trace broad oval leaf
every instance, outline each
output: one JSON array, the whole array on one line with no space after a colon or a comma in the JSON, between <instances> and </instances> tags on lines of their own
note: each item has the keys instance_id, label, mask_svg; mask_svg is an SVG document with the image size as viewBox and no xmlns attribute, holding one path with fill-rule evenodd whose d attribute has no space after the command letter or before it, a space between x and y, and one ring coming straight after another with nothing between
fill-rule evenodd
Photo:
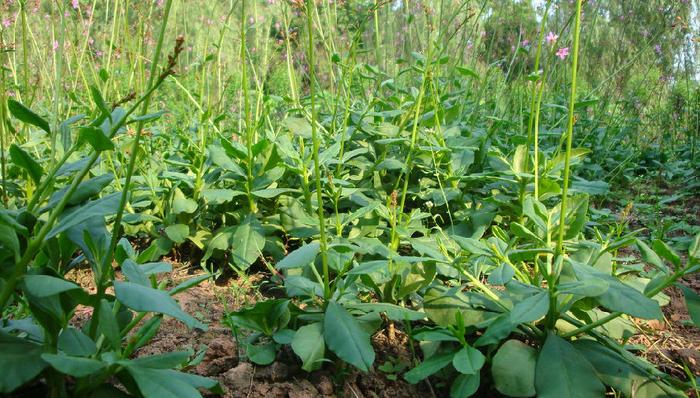
<instances>
[{"instance_id":1,"label":"broad oval leaf","mask_svg":"<svg viewBox=\"0 0 700 398\"><path fill-rule=\"evenodd\" d=\"M458 372L468 375L478 374L479 371L483 366L485 362L485 356L477 349L470 346L466 346L456 353L452 361L453 365Z\"/></svg>"},{"instance_id":2,"label":"broad oval leaf","mask_svg":"<svg viewBox=\"0 0 700 398\"><path fill-rule=\"evenodd\" d=\"M535 378L536 391L539 398L580 398L603 397L605 393L605 388L597 375L593 365L568 342L555 334L549 333L538 357Z\"/></svg>"},{"instance_id":3,"label":"broad oval leaf","mask_svg":"<svg viewBox=\"0 0 700 398\"><path fill-rule=\"evenodd\" d=\"M501 393L510 397L530 397L535 395L535 373L537 357L537 353L535 349L517 340L507 340L499 349L492 359L491 372L496 389Z\"/></svg>"},{"instance_id":4,"label":"broad oval leaf","mask_svg":"<svg viewBox=\"0 0 700 398\"><path fill-rule=\"evenodd\" d=\"M309 372L316 370L320 368L325 354L325 344L323 338L323 325L319 322L307 325L299 328L294 335L291 344L292 350L302 359L302 369Z\"/></svg>"},{"instance_id":5,"label":"broad oval leaf","mask_svg":"<svg viewBox=\"0 0 700 398\"><path fill-rule=\"evenodd\" d=\"M174 300L167 292L140 285L135 283L116 281L114 283L115 294L118 300L127 307L139 312L154 312L169 315L181 321L190 327L196 327L203 330L207 327L196 319L184 312Z\"/></svg>"},{"instance_id":6,"label":"broad oval leaf","mask_svg":"<svg viewBox=\"0 0 700 398\"><path fill-rule=\"evenodd\" d=\"M371 367L375 358L375 353L370 342L370 336L358 323L358 321L339 304L334 301L329 301L324 318L324 339L330 350L334 352L342 360L354 366L362 371L367 372Z\"/></svg>"},{"instance_id":7,"label":"broad oval leaf","mask_svg":"<svg viewBox=\"0 0 700 398\"><path fill-rule=\"evenodd\" d=\"M314 261L320 250L320 242L312 242L297 249L288 254L287 256L276 264L276 268L279 270L304 267L310 264Z\"/></svg>"}]
</instances>

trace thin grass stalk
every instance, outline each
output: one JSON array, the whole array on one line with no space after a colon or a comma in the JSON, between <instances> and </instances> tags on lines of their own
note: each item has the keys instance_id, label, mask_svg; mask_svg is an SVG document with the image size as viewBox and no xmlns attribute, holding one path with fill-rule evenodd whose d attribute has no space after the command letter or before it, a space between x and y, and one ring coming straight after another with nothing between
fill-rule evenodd
<instances>
[{"instance_id":1,"label":"thin grass stalk","mask_svg":"<svg viewBox=\"0 0 700 398\"><path fill-rule=\"evenodd\" d=\"M23 87L25 90L29 90L29 69L30 71L28 60L28 38L27 31L28 29L26 13L26 0L20 1L21 30L22 30L23 74ZM24 102L24 100L19 92L17 97ZM31 103L27 102L26 105L31 107ZM30 139L27 135L26 139ZM27 134L29 133L27 128Z\"/></svg>"},{"instance_id":2,"label":"thin grass stalk","mask_svg":"<svg viewBox=\"0 0 700 398\"><path fill-rule=\"evenodd\" d=\"M5 130L7 120L6 107L5 72L5 68L0 68L0 177L2 180L2 202L4 207L8 208L8 201L9 197L7 193L6 162L5 153L6 155L6 134ZM0 48L4 48L4 42L2 34L0 32ZM3 64L1 57L0 59L0 65Z\"/></svg>"},{"instance_id":3,"label":"thin grass stalk","mask_svg":"<svg viewBox=\"0 0 700 398\"><path fill-rule=\"evenodd\" d=\"M122 219L127 202L133 174L140 147L140 139L144 125L144 121L140 120L137 125L131 150L131 154L127 168L124 184L117 213L114 220L112 235L109 248L101 266L102 271L97 286L97 297L96 302L100 301L104 295L106 287L104 279L108 269L111 269L113 254L119 239ZM164 76L159 77L156 82L157 71L169 16L173 0L167 0L165 6L162 25L153 57L148 84L149 90L145 95L141 107L141 115L147 114L150 105L151 95L155 88L160 85L165 78ZM90 329L90 336L95 336L97 322L92 322ZM93 316L97 318L100 307L96 305Z\"/></svg>"},{"instance_id":4,"label":"thin grass stalk","mask_svg":"<svg viewBox=\"0 0 700 398\"><path fill-rule=\"evenodd\" d=\"M572 148L574 120L574 111L576 99L577 75L581 22L581 16L582 0L577 0L575 21L573 50L571 91L570 96L568 115L568 120L566 138L566 146L565 159L560 216L558 238L556 250L556 254L562 254L564 250L563 246L565 229L565 219L569 186L570 172L570 163Z\"/></svg>"},{"instance_id":5,"label":"thin grass stalk","mask_svg":"<svg viewBox=\"0 0 700 398\"><path fill-rule=\"evenodd\" d=\"M306 9L308 37L308 58L309 76L310 80L309 85L309 90L311 113L311 125L313 152L312 152L317 201L317 213L319 222L320 244L320 253L322 261L322 265L324 289L324 298L326 302L331 298L330 280L329 269L327 258L327 246L323 197L321 181L319 158L320 142L316 124L317 119L315 97L314 81L315 77L314 54L314 44L312 8L314 5L313 0L306 0Z\"/></svg>"},{"instance_id":6,"label":"thin grass stalk","mask_svg":"<svg viewBox=\"0 0 700 398\"><path fill-rule=\"evenodd\" d=\"M254 136L252 114L251 115L249 92L249 84L247 72L248 66L246 46L247 37L246 14L246 0L243 0L241 5L240 26L241 43L240 47L241 69L241 88L243 95L243 99L244 115L245 119L244 123L247 154L247 166L246 170L247 174L246 188L246 192L248 199L250 212L253 213L257 212L255 201L252 194L253 174L253 142Z\"/></svg>"}]
</instances>

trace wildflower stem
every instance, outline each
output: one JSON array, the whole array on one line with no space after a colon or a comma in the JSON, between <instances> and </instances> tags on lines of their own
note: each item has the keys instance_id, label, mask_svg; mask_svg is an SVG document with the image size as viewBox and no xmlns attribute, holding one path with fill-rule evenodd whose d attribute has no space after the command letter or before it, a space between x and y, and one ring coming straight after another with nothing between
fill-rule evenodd
<instances>
[{"instance_id":1,"label":"wildflower stem","mask_svg":"<svg viewBox=\"0 0 700 398\"><path fill-rule=\"evenodd\" d=\"M248 199L250 212L253 213L257 212L255 201L252 194L253 182L253 177L252 173L253 169L253 137L254 133L252 116L250 107L249 88L249 84L247 72L248 67L247 62L246 44L247 40L246 11L246 1L243 0L241 7L240 25L241 43L240 49L241 65L241 83L243 95L243 101L245 120L245 132L247 159L246 170L247 175L246 186L246 192Z\"/></svg>"},{"instance_id":2,"label":"wildflower stem","mask_svg":"<svg viewBox=\"0 0 700 398\"><path fill-rule=\"evenodd\" d=\"M315 76L313 26L312 14L313 0L306 0L306 4L308 43L309 88L310 103L311 111L312 153L314 168L314 176L316 188L317 202L317 211L319 223L320 243L320 251L322 262L324 289L324 298L327 302L331 296L329 270L327 258L327 246L325 226L325 221L319 159L320 142L316 124L317 117L315 105L315 99L314 80Z\"/></svg>"},{"instance_id":3,"label":"wildflower stem","mask_svg":"<svg viewBox=\"0 0 700 398\"><path fill-rule=\"evenodd\" d=\"M558 254L562 254L564 250L563 245L565 229L565 222L567 201L570 173L570 161L572 148L574 117L574 109L576 98L577 68L578 66L578 55L580 36L580 28L582 0L576 0L576 8L573 50L571 91L569 104L568 117L568 123L566 137L566 146L565 159L560 216L559 231L556 252Z\"/></svg>"}]
</instances>

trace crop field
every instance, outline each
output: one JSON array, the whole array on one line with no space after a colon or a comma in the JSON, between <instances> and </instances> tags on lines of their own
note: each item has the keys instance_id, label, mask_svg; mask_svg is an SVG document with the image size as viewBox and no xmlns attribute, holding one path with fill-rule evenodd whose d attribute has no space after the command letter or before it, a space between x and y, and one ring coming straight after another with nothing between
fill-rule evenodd
<instances>
[{"instance_id":1,"label":"crop field","mask_svg":"<svg viewBox=\"0 0 700 398\"><path fill-rule=\"evenodd\" d=\"M700 397L700 0L0 0L0 397L83 397L464 398L468 397L619 398Z\"/></svg>"}]
</instances>

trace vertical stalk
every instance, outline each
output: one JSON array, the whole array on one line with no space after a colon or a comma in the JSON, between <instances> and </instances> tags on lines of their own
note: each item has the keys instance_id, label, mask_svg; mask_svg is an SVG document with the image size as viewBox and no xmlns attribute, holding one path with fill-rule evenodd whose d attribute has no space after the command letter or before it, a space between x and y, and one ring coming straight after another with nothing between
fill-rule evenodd
<instances>
[{"instance_id":1,"label":"vertical stalk","mask_svg":"<svg viewBox=\"0 0 700 398\"><path fill-rule=\"evenodd\" d=\"M378 16L380 4L379 0L374 0L374 10L373 14L374 22L374 30L375 52L375 61L379 69L380 67L381 59L381 55L380 48L381 50L379 27L379 14Z\"/></svg>"},{"instance_id":2,"label":"vertical stalk","mask_svg":"<svg viewBox=\"0 0 700 398\"><path fill-rule=\"evenodd\" d=\"M135 133L131 150L131 154L127 168L124 184L117 213L114 220L111 240L109 249L104 257L100 279L97 285L97 303L104 295L106 287L104 281L107 269L111 269L111 263L113 258L113 254L120 236L121 224L129 193L130 185L139 151L140 139L145 121L139 121ZM156 81L158 66L168 20L173 0L167 0L164 11L162 25L153 57L150 69L148 84L149 91L147 92L142 104L141 112L142 116L148 113L152 91ZM90 336L95 336L97 323L92 321L90 331ZM100 306L95 306L93 317L97 319Z\"/></svg>"},{"instance_id":3,"label":"vertical stalk","mask_svg":"<svg viewBox=\"0 0 700 398\"><path fill-rule=\"evenodd\" d=\"M6 152L5 131L6 122L7 118L6 113L6 107L5 74L5 69L0 67L0 178L2 178L2 203L6 209L8 206L8 199L6 179L6 161L5 156ZM0 48L4 48L4 41L1 33L0 36ZM2 59L0 59L0 65L4 64Z\"/></svg>"},{"instance_id":4,"label":"vertical stalk","mask_svg":"<svg viewBox=\"0 0 700 398\"><path fill-rule=\"evenodd\" d=\"M24 90L29 90L29 75L28 52L28 35L27 31L28 29L26 17L26 1L28 0L24 0L19 2L20 6L21 25L22 35L23 69L23 86ZM25 104L28 106L31 106L30 102ZM29 140L29 136L27 135L26 139ZM29 130L27 129L27 134L29 134Z\"/></svg>"},{"instance_id":5,"label":"vertical stalk","mask_svg":"<svg viewBox=\"0 0 700 398\"><path fill-rule=\"evenodd\" d=\"M249 83L247 73L248 64L246 49L247 32L246 19L246 0L242 0L240 21L241 37L240 53L241 61L241 87L243 94L243 102L245 118L245 125L247 156L247 178L246 187L249 204L250 213L254 213L257 211L255 201L252 194L252 189L253 177L252 173L253 167L253 121L250 107L249 90Z\"/></svg>"},{"instance_id":6,"label":"vertical stalk","mask_svg":"<svg viewBox=\"0 0 700 398\"><path fill-rule=\"evenodd\" d=\"M574 117L574 109L576 98L576 92L578 56L580 33L581 12L582 0L577 0L576 5L576 14L574 34L572 69L572 77L568 116L568 121L566 139L566 146L561 208L560 212L559 231L556 252L558 254L562 254L564 237L566 208L570 174L570 161L572 148Z\"/></svg>"},{"instance_id":7,"label":"vertical stalk","mask_svg":"<svg viewBox=\"0 0 700 398\"><path fill-rule=\"evenodd\" d=\"M540 107L542 96L544 89L544 80L539 73L539 67L544 39L544 33L546 24L548 19L549 11L551 4L551 0L548 0L545 9L540 26L537 49L535 58L534 71L538 77L533 84L531 103L528 124L528 146L532 140L534 155L533 163L534 189L535 198L539 200L539 130L539 121Z\"/></svg>"},{"instance_id":8,"label":"vertical stalk","mask_svg":"<svg viewBox=\"0 0 700 398\"><path fill-rule=\"evenodd\" d=\"M315 104L315 99L314 80L315 76L313 27L312 14L313 0L306 0L307 27L308 33L308 52L309 82L311 114L312 144L313 145L312 154L314 166L314 176L316 188L317 202L317 211L319 223L320 241L320 249L322 261L323 278L324 286L324 298L327 302L331 296L329 270L327 258L327 246L325 226L325 220L319 160L319 149L320 145L316 123L317 118Z\"/></svg>"}]
</instances>

